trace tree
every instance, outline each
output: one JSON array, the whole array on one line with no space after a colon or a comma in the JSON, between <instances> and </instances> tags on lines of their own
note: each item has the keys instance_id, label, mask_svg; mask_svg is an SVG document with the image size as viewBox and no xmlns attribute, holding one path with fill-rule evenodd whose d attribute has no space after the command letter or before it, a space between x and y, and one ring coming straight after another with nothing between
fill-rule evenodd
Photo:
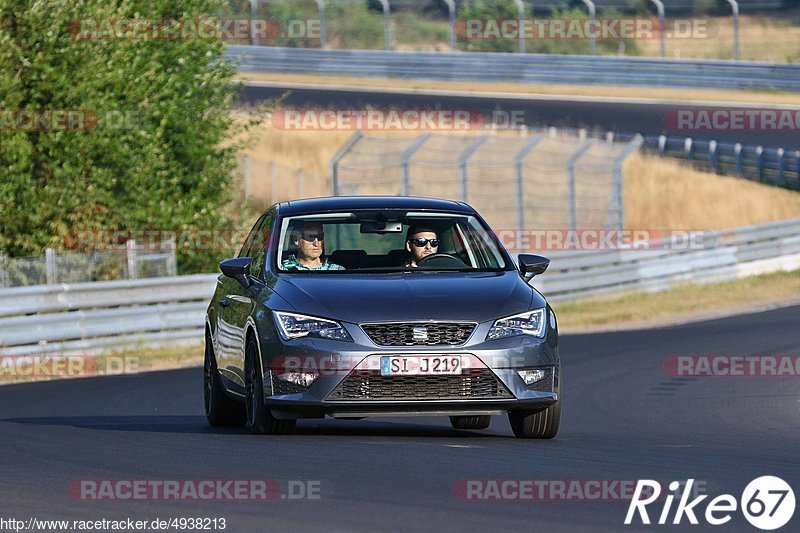
<instances>
[{"instance_id":1,"label":"tree","mask_svg":"<svg viewBox=\"0 0 800 533\"><path fill-rule=\"evenodd\" d=\"M218 0L0 0L0 227L0 252L11 256L39 254L46 245L64 250L74 243L74 236L94 231L160 229L183 231L223 228L230 222L222 207L229 203L229 183L236 164L237 145L225 142L234 127L229 108L236 88L232 83L234 68L220 59L225 47L222 39L191 31L191 22L167 38L133 38L120 27L109 26L107 21L138 19L143 27L154 28L158 21L208 19L222 8ZM22 118L57 112L71 112L78 127L63 129L50 124L26 127ZM208 269L215 258L198 249L179 251L181 271Z\"/></svg>"}]
</instances>

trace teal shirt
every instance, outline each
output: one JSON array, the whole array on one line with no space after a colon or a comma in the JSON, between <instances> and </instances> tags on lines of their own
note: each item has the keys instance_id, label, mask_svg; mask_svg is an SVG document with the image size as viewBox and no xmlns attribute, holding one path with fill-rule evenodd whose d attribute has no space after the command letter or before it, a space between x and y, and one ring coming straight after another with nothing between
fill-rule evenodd
<instances>
[{"instance_id":1,"label":"teal shirt","mask_svg":"<svg viewBox=\"0 0 800 533\"><path fill-rule=\"evenodd\" d=\"M304 271L313 270L345 270L345 268L337 264L331 263L326 259L324 261L321 265L312 269L307 267L298 261L294 255L291 255L281 263L281 268L285 270L306 270Z\"/></svg>"}]
</instances>

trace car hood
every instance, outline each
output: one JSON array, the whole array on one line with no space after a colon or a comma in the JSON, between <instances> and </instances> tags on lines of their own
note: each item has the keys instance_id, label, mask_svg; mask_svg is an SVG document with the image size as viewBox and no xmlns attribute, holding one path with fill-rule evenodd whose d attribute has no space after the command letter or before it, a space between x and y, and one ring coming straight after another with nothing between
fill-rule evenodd
<instances>
[{"instance_id":1,"label":"car hood","mask_svg":"<svg viewBox=\"0 0 800 533\"><path fill-rule=\"evenodd\" d=\"M399 320L465 320L482 322L522 312L530 308L533 300L535 307L545 306L545 300L524 281L515 270L499 272L427 272L388 274L334 274L322 275L306 274L282 275L273 289L298 312L354 323Z\"/></svg>"}]
</instances>

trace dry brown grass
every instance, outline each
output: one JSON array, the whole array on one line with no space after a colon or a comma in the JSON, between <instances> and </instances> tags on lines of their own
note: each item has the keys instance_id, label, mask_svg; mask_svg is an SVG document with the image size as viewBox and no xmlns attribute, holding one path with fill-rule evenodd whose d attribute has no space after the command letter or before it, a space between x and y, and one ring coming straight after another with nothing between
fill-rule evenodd
<instances>
[{"instance_id":1,"label":"dry brown grass","mask_svg":"<svg viewBox=\"0 0 800 533\"><path fill-rule=\"evenodd\" d=\"M800 58L800 28L797 14L786 13L779 17L770 17L742 15L740 19L740 37L741 59L774 62L797 62ZM666 57L702 59L729 59L733 58L734 36L732 17L713 17L708 19L709 34L707 38L666 39ZM660 55L659 40L637 40L637 44L643 56L656 56Z\"/></svg>"},{"instance_id":2,"label":"dry brown grass","mask_svg":"<svg viewBox=\"0 0 800 533\"><path fill-rule=\"evenodd\" d=\"M635 155L626 162L624 173L624 196L625 226L630 228L673 229L719 229L766 222L789 218L800 217L800 193L733 177L718 176L692 169L680 161L647 155Z\"/></svg>"},{"instance_id":3,"label":"dry brown grass","mask_svg":"<svg viewBox=\"0 0 800 533\"><path fill-rule=\"evenodd\" d=\"M755 308L797 303L800 298L800 271L774 273L750 277L727 282L708 284L684 284L662 292L637 292L554 303L554 309L558 315L561 331L567 333L626 327L649 327L682 321L707 318L722 314L751 313Z\"/></svg>"}]
</instances>

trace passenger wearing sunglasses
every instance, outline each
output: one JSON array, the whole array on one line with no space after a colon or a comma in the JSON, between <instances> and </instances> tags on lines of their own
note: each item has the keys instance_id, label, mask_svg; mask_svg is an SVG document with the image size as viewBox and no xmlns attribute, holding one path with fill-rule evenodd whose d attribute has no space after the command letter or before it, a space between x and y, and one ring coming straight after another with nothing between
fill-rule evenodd
<instances>
[{"instance_id":1,"label":"passenger wearing sunglasses","mask_svg":"<svg viewBox=\"0 0 800 533\"><path fill-rule=\"evenodd\" d=\"M406 237L406 250L411 253L411 258L405 265L406 267L417 268L420 260L429 255L437 253L439 244L436 232L431 228L419 226L409 227Z\"/></svg>"},{"instance_id":2,"label":"passenger wearing sunglasses","mask_svg":"<svg viewBox=\"0 0 800 533\"><path fill-rule=\"evenodd\" d=\"M321 224L308 222L292 230L291 239L296 251L296 255L291 255L280 264L283 270L345 270L342 266L330 262L323 257L324 247L324 232Z\"/></svg>"}]
</instances>

